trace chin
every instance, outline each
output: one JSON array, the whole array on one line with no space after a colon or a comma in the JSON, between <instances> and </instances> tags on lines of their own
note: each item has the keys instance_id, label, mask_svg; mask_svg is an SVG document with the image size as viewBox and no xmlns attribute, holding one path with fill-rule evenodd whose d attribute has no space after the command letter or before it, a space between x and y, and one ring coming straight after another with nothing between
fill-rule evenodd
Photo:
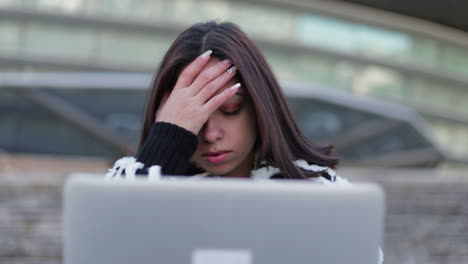
<instances>
[{"instance_id":1,"label":"chin","mask_svg":"<svg viewBox=\"0 0 468 264\"><path fill-rule=\"evenodd\" d=\"M203 166L202 169L211 174L219 176L224 176L230 172L231 172L231 170L228 166L218 165L213 165L211 166ZM226 163L225 165L227 165Z\"/></svg>"},{"instance_id":2,"label":"chin","mask_svg":"<svg viewBox=\"0 0 468 264\"><path fill-rule=\"evenodd\" d=\"M211 174L218 176L227 176L225 175L229 173L229 171L220 169L207 169L209 170L204 170L210 173Z\"/></svg>"}]
</instances>

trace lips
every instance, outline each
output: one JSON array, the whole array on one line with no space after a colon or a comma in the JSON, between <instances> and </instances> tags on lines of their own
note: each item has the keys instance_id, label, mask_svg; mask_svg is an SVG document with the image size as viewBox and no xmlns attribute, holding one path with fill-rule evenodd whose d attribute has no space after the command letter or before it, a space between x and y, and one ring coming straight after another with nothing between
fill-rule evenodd
<instances>
[{"instance_id":1,"label":"lips","mask_svg":"<svg viewBox=\"0 0 468 264\"><path fill-rule=\"evenodd\" d=\"M220 151L212 152L208 152L202 155L207 162L215 164L223 162L228 157L231 152L232 151L228 151L222 150Z\"/></svg>"},{"instance_id":2,"label":"lips","mask_svg":"<svg viewBox=\"0 0 468 264\"><path fill-rule=\"evenodd\" d=\"M203 156L214 156L229 152L231 151L221 150L220 151L212 152L208 152L203 154Z\"/></svg>"}]
</instances>

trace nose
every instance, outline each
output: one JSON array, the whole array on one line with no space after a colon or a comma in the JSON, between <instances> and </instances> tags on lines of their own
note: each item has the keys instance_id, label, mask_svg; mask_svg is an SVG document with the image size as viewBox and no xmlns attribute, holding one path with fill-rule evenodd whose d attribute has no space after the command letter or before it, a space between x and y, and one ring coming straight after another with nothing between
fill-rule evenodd
<instances>
[{"instance_id":1,"label":"nose","mask_svg":"<svg viewBox=\"0 0 468 264\"><path fill-rule=\"evenodd\" d=\"M220 123L217 119L215 115L212 115L207 121L204 125L201 131L201 136L204 142L210 143L214 143L218 140L222 139L223 135L222 126L221 128Z\"/></svg>"}]
</instances>

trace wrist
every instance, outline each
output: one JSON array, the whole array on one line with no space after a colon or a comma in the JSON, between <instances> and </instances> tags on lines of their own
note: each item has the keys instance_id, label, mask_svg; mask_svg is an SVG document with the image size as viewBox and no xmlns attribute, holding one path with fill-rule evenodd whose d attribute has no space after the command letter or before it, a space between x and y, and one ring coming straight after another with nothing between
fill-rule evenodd
<instances>
[{"instance_id":1,"label":"wrist","mask_svg":"<svg viewBox=\"0 0 468 264\"><path fill-rule=\"evenodd\" d=\"M156 118L155 123L166 123L174 125L184 129L190 132L195 135L198 135L198 133L201 128L195 127L188 124L184 124L184 122L176 121L161 119L157 119Z\"/></svg>"}]
</instances>

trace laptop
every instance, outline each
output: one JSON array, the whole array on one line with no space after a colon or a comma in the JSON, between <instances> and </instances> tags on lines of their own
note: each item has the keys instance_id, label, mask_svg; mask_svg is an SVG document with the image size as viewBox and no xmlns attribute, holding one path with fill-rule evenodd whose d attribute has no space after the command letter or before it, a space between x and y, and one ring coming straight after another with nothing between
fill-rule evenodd
<instances>
[{"instance_id":1,"label":"laptop","mask_svg":"<svg viewBox=\"0 0 468 264\"><path fill-rule=\"evenodd\" d=\"M384 208L384 193L377 184L361 183L350 186L323 185L307 181L230 179L222 178L192 179L184 177L164 177L159 181L138 180L132 181L105 181L103 175L75 174L67 180L64 190L64 264L126 264L130 263L199 264L275 264L346 263L375 264L378 260L378 249L382 244Z\"/></svg>"}]
</instances>

